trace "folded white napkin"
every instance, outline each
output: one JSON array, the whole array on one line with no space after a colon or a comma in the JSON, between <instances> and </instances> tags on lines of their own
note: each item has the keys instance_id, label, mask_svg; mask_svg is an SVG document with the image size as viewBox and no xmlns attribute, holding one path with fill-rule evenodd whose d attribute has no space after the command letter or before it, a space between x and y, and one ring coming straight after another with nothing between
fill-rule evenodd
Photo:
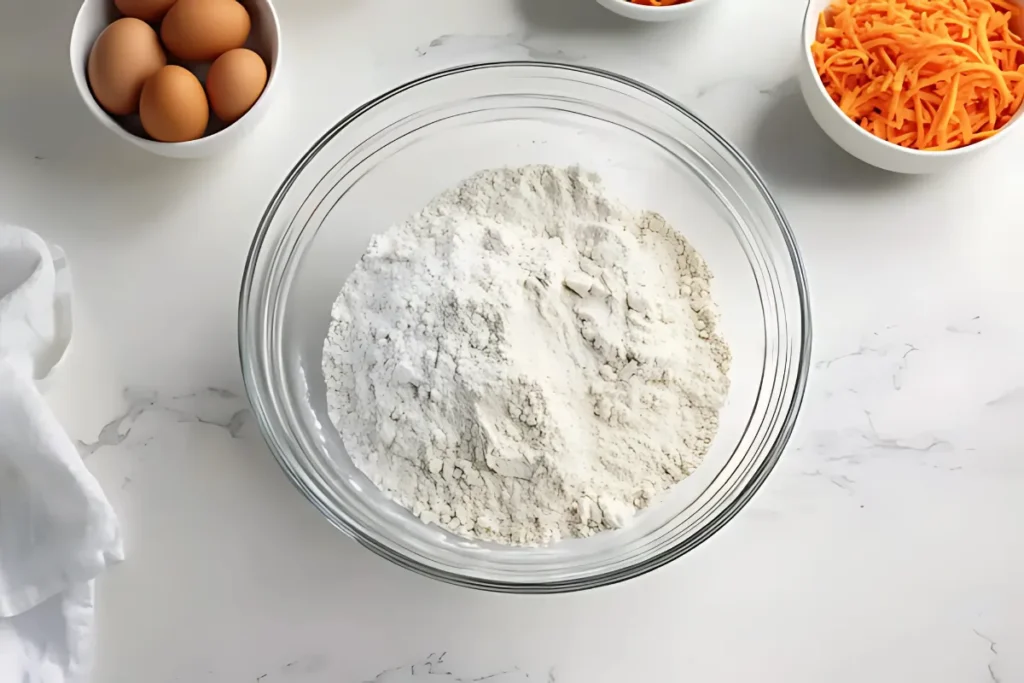
<instances>
[{"instance_id":1,"label":"folded white napkin","mask_svg":"<svg viewBox=\"0 0 1024 683\"><path fill-rule=\"evenodd\" d=\"M36 387L63 357L71 337L71 280L64 254L28 230L0 224L0 682L69 683L85 680L91 659L93 614L93 580L107 565L124 558L116 516L101 489Z\"/></svg>"}]
</instances>

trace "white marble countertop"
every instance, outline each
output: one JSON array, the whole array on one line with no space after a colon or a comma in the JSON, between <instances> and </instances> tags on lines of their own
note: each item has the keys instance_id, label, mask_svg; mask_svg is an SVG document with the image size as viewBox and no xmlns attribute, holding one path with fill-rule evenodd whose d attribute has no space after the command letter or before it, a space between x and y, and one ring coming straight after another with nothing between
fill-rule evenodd
<instances>
[{"instance_id":1,"label":"white marble countertop","mask_svg":"<svg viewBox=\"0 0 1024 683\"><path fill-rule=\"evenodd\" d=\"M208 161L180 162L147 155L117 140L91 119L72 88L66 53L74 2L6 2L0 13L0 219L33 228L68 251L77 287L76 340L48 396L123 520L129 559L100 580L97 683L352 683L409 679L523 681L712 681L1004 683L1024 680L1024 320L1024 138L1009 141L978 161L942 178L901 178L875 171L847 157L817 130L793 85L803 0L724 0L701 25L638 25L607 14L591 0L278 0L287 54L280 99L256 135L230 154ZM663 570L616 587L570 596L512 597L451 588L394 567L335 532L289 483L264 447L243 395L236 344L236 304L242 266L259 215L287 168L323 130L358 102L400 80L455 61L504 56L560 59L612 68L653 83L692 107L751 156L788 214L807 263L815 318L814 370L797 433L781 463L749 507L701 548Z\"/></svg>"}]
</instances>

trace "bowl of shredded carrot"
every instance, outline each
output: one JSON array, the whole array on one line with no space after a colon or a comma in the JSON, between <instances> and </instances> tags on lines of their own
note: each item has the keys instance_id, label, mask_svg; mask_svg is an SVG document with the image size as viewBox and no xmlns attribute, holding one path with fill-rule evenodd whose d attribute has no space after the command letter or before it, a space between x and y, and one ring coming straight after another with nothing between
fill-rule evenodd
<instances>
[{"instance_id":1,"label":"bowl of shredded carrot","mask_svg":"<svg viewBox=\"0 0 1024 683\"><path fill-rule=\"evenodd\" d=\"M604 7L622 16L639 21L656 22L674 21L693 16L714 0L596 0Z\"/></svg>"},{"instance_id":2,"label":"bowl of shredded carrot","mask_svg":"<svg viewBox=\"0 0 1024 683\"><path fill-rule=\"evenodd\" d=\"M901 173L927 173L945 170L960 159L992 146L1020 121L1024 92L1024 11L1019 0L810 0L803 32L805 58L800 75L801 90L815 120L835 142L851 154L875 166Z\"/></svg>"}]
</instances>

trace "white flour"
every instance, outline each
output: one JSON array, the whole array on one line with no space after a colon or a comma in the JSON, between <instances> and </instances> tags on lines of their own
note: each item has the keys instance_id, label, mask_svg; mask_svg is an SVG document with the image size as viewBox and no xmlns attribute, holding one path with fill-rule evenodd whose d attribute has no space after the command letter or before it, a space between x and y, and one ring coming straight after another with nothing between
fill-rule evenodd
<instances>
[{"instance_id":1,"label":"white flour","mask_svg":"<svg viewBox=\"0 0 1024 683\"><path fill-rule=\"evenodd\" d=\"M634 213L606 195L599 178L576 169L535 166L482 172L440 196L411 219L374 238L335 303L323 358L329 413L356 465L387 495L427 522L437 523L461 535L511 544L539 544L621 526L663 491L687 476L701 461L718 426L717 414L728 389L729 348L715 333L715 317L708 290L710 274L702 258L655 213Z\"/></svg>"}]
</instances>

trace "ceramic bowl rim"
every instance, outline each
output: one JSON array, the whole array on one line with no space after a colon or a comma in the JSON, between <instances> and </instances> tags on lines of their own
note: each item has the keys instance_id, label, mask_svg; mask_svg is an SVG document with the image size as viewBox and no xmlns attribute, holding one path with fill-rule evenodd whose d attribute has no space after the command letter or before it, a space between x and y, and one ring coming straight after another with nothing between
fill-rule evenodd
<instances>
[{"instance_id":1,"label":"ceramic bowl rim","mask_svg":"<svg viewBox=\"0 0 1024 683\"><path fill-rule=\"evenodd\" d=\"M633 9L638 13L672 14L683 13L691 9L711 4L714 0L693 0L675 5L661 6L642 5L634 3L629 0L609 0L612 4L629 7Z\"/></svg>"},{"instance_id":2,"label":"ceramic bowl rim","mask_svg":"<svg viewBox=\"0 0 1024 683\"><path fill-rule=\"evenodd\" d=\"M652 6L636 4L628 0L595 0L598 4L619 15L633 20L652 23L661 22L666 22L681 18L689 12L702 9L711 4L714 0L691 0L685 3L667 6Z\"/></svg>"}]
</instances>

